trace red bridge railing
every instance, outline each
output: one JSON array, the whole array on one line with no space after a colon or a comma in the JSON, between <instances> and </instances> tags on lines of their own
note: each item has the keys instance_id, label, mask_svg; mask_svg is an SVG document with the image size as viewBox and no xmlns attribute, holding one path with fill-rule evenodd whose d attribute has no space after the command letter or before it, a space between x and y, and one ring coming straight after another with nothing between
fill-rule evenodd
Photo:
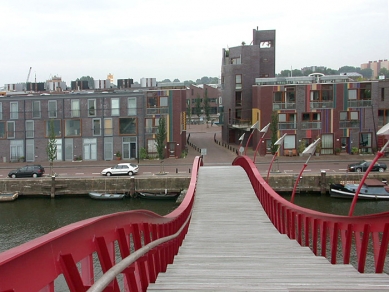
<instances>
[{"instance_id":1,"label":"red bridge railing","mask_svg":"<svg viewBox=\"0 0 389 292\"><path fill-rule=\"evenodd\" d=\"M352 253L357 256L357 268L359 272L364 273L367 255L374 257L374 269L376 273L382 273L384 269L385 259L387 254L389 237L389 212L363 216L342 216L323 213L300 207L286 200L275 192L267 183L258 172L257 168L250 158L246 156L239 156L234 160L233 165L240 165L246 172L249 178L257 196L265 211L274 225L282 234L286 234L289 238L297 240L301 246L309 246L315 255L320 255L328 258L332 264L336 264L338 259L342 259L344 264L349 264Z\"/></svg>"},{"instance_id":2,"label":"red bridge railing","mask_svg":"<svg viewBox=\"0 0 389 292\"><path fill-rule=\"evenodd\" d=\"M168 264L173 262L173 259L187 232L192 210L196 188L198 170L202 163L202 157L196 157L193 164L190 184L186 195L179 207L166 216L160 216L150 211L142 210L123 212L92 218L68 225L36 239L4 252L0 254L0 291L4 292L17 291L54 291L56 279L62 279L63 285L68 286L60 290L85 291L89 289L96 291L146 291L149 283L154 282L159 272L165 271ZM99 286L95 290L92 286L102 274L108 274L115 270L116 266L130 257L133 263L121 270L119 277L115 274L110 282L106 286Z\"/></svg>"}]
</instances>

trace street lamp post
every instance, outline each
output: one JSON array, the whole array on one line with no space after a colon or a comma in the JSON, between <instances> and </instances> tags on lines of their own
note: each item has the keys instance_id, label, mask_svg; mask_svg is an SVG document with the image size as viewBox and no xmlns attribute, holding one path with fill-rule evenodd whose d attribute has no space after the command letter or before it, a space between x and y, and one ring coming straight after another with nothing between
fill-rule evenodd
<instances>
[{"instance_id":1,"label":"street lamp post","mask_svg":"<svg viewBox=\"0 0 389 292\"><path fill-rule=\"evenodd\" d=\"M260 139L255 150L253 162L255 163L256 155L258 151L259 147L262 142L263 139L267 132L270 125L270 123L268 124L263 128L262 129L261 131L260 129L260 133L264 133L263 134Z\"/></svg>"},{"instance_id":2,"label":"street lamp post","mask_svg":"<svg viewBox=\"0 0 389 292\"><path fill-rule=\"evenodd\" d=\"M305 154L309 154L309 156L305 163L304 163L303 167L300 172L296 180L293 190L291 198L291 203L294 203L294 199L296 190L299 182L302 177L302 174L308 163L310 159L315 152L316 151L316 147L320 140L320 138L319 138L316 140L307 147L306 148L302 153L303 155Z\"/></svg>"},{"instance_id":3,"label":"street lamp post","mask_svg":"<svg viewBox=\"0 0 389 292\"><path fill-rule=\"evenodd\" d=\"M368 175L375 164L383 155L384 157L385 150L389 143L389 139L381 149L382 150L378 151L375 157L369 166L361 180L355 193L351 204L348 216L352 216L358 197L360 191ZM389 123L388 123L379 130L376 134L378 136L388 136L389 134Z\"/></svg>"},{"instance_id":4,"label":"street lamp post","mask_svg":"<svg viewBox=\"0 0 389 292\"><path fill-rule=\"evenodd\" d=\"M242 144L244 139L245 133L243 133L239 139L240 143L239 152L241 156L244 150Z\"/></svg>"},{"instance_id":5,"label":"street lamp post","mask_svg":"<svg viewBox=\"0 0 389 292\"><path fill-rule=\"evenodd\" d=\"M278 146L277 150L273 156L273 157L269 166L269 167L266 180L268 182L270 170L274 161L276 156L277 156L281 145L282 145L283 141L287 134L285 134L275 142L274 145L278 145Z\"/></svg>"},{"instance_id":6,"label":"street lamp post","mask_svg":"<svg viewBox=\"0 0 389 292\"><path fill-rule=\"evenodd\" d=\"M256 123L252 125L250 129L252 129L251 133L246 143L246 146L244 150L244 155L246 155L247 151L247 149L249 142L251 139L253 134L254 134L256 128L258 131L259 122L257 121Z\"/></svg>"}]
</instances>

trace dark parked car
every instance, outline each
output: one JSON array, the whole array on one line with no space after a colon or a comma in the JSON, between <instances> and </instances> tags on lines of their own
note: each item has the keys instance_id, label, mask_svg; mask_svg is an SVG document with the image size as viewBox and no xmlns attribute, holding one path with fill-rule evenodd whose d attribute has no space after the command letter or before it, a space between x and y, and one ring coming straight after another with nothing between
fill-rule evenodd
<instances>
[{"instance_id":1,"label":"dark parked car","mask_svg":"<svg viewBox=\"0 0 389 292\"><path fill-rule=\"evenodd\" d=\"M364 160L357 163L353 163L348 165L348 171L353 172L365 172L368 168L372 162L373 161L368 161ZM387 165L384 163L382 163L376 162L371 171L376 171L383 172L387 169Z\"/></svg>"},{"instance_id":2,"label":"dark parked car","mask_svg":"<svg viewBox=\"0 0 389 292\"><path fill-rule=\"evenodd\" d=\"M45 172L45 168L40 165L26 165L26 166L19 168L15 170L10 171L8 175L11 178L28 177L32 177L36 178L37 177L41 177Z\"/></svg>"}]
</instances>

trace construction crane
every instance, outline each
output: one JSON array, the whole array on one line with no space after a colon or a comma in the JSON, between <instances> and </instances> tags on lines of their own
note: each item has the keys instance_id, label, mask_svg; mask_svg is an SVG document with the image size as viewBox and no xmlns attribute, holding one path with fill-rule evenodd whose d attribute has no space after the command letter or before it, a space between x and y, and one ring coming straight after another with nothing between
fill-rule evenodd
<instances>
[{"instance_id":1,"label":"construction crane","mask_svg":"<svg viewBox=\"0 0 389 292\"><path fill-rule=\"evenodd\" d=\"M29 69L29 70L26 81L25 87L25 91L27 91L27 83L28 83L32 68L31 66Z\"/></svg>"}]
</instances>

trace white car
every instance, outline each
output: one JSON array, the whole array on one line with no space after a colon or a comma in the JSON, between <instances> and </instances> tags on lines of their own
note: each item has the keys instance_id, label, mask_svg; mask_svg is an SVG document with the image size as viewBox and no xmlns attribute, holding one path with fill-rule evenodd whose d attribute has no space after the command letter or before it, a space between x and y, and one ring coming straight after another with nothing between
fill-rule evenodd
<instances>
[{"instance_id":1,"label":"white car","mask_svg":"<svg viewBox=\"0 0 389 292\"><path fill-rule=\"evenodd\" d=\"M104 169L101 173L101 174L106 176L117 175L129 175L131 176L137 173L138 173L139 168L138 165L137 165L130 163L120 163L112 167Z\"/></svg>"}]
</instances>

